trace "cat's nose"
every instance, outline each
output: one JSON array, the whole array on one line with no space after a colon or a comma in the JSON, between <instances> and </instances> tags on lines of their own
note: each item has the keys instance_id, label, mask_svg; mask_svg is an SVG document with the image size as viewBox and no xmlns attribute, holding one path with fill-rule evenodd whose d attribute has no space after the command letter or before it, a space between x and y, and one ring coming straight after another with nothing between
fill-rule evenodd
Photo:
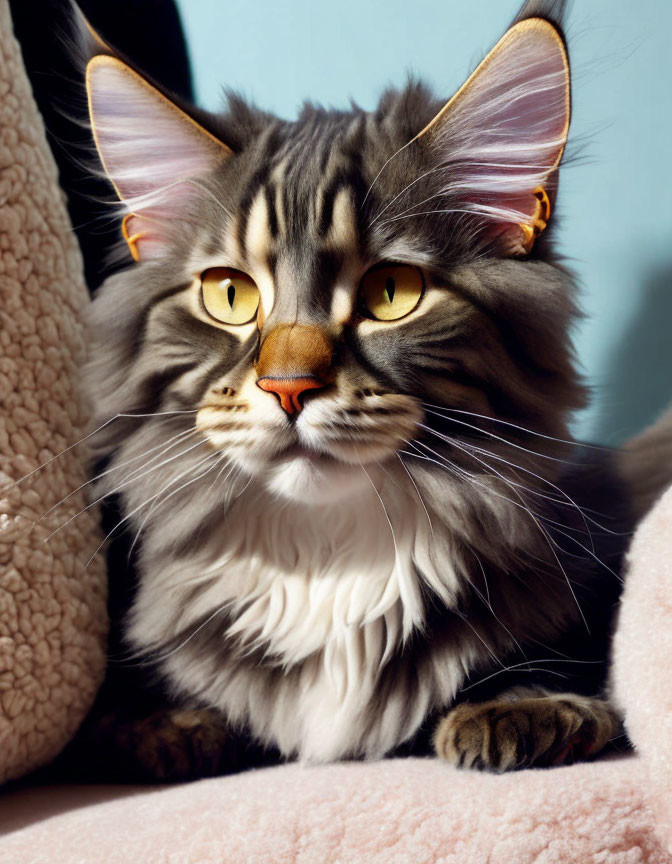
<instances>
[{"instance_id":1,"label":"cat's nose","mask_svg":"<svg viewBox=\"0 0 672 864\"><path fill-rule=\"evenodd\" d=\"M297 414L302 410L301 395L308 390L321 388L326 385L315 376L307 376L305 377L289 377L285 378L271 377L262 377L257 380L257 386L266 391L274 393L279 399L281 406L289 416Z\"/></svg>"},{"instance_id":2,"label":"cat's nose","mask_svg":"<svg viewBox=\"0 0 672 864\"><path fill-rule=\"evenodd\" d=\"M257 384L261 389L275 394L279 399L281 406L289 416L297 415L302 409L301 398L306 391L324 388L333 378L333 345L330 335L320 326L304 324L280 324L275 326L263 340L255 365Z\"/></svg>"}]
</instances>

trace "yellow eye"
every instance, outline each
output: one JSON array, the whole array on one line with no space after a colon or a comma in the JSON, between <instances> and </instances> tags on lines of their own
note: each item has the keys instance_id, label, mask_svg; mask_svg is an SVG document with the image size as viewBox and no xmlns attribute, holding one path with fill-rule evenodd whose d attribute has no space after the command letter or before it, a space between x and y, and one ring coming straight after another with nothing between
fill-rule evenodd
<instances>
[{"instance_id":1,"label":"yellow eye","mask_svg":"<svg viewBox=\"0 0 672 864\"><path fill-rule=\"evenodd\" d=\"M373 318L384 321L397 320L410 313L417 305L421 298L424 287L423 275L420 269L411 265L390 264L376 267L368 271L363 278L360 287L361 301L365 309Z\"/></svg>"},{"instance_id":2,"label":"yellow eye","mask_svg":"<svg viewBox=\"0 0 672 864\"><path fill-rule=\"evenodd\" d=\"M255 317L259 304L259 291L254 281L249 276L242 272L234 269L221 267L205 270L201 276L201 289L202 301L207 313L220 322L233 325L238 325L248 323Z\"/></svg>"}]
</instances>

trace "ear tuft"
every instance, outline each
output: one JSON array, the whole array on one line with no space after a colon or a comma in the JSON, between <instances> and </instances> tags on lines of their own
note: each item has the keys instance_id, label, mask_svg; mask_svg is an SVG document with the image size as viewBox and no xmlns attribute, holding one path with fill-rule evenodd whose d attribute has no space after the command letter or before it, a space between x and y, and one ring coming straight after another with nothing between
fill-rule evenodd
<instances>
[{"instance_id":1,"label":"ear tuft","mask_svg":"<svg viewBox=\"0 0 672 864\"><path fill-rule=\"evenodd\" d=\"M545 19L531 18L519 22L510 29L455 95L417 137L421 143L431 147L444 171L442 192L458 203L458 209L480 216L485 224L485 238L505 254L523 255L529 252L536 237L546 226L550 212L549 190L553 192L553 176L560 162L566 144L570 119L570 88L569 67L564 41L555 27Z\"/></svg>"},{"instance_id":2,"label":"ear tuft","mask_svg":"<svg viewBox=\"0 0 672 864\"><path fill-rule=\"evenodd\" d=\"M88 62L86 80L90 117L94 138L104 169L126 209L128 218L124 220L123 231L135 259L160 256L176 223L189 218L189 205L197 193L192 180L205 176L223 159L231 156L231 151L156 88L118 58L101 53Z\"/></svg>"}]
</instances>

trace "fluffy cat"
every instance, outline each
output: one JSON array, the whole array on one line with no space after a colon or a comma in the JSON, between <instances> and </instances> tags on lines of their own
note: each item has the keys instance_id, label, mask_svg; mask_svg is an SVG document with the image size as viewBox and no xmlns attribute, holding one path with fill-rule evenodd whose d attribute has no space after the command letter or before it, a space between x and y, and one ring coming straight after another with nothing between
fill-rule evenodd
<instances>
[{"instance_id":1,"label":"fluffy cat","mask_svg":"<svg viewBox=\"0 0 672 864\"><path fill-rule=\"evenodd\" d=\"M149 777L186 777L284 757L318 761L433 750L455 765L499 770L560 763L597 753L621 730L604 692L609 635L619 592L618 571L632 521L610 453L572 442L567 423L586 398L572 355L570 329L577 313L573 278L555 259L549 237L570 117L569 69L559 2L527 2L499 43L447 104L417 83L384 95L376 111L327 111L307 104L295 122L279 120L231 96L227 111L217 116L177 102L91 31L87 83L91 123L101 161L121 200L124 237L136 262L107 279L92 305L93 359L87 373L97 417L93 452L110 460L100 480L100 494L119 496L119 527L128 529L138 575L123 622L125 642L142 661L132 686L119 665L87 729L115 764Z\"/></svg>"}]
</instances>

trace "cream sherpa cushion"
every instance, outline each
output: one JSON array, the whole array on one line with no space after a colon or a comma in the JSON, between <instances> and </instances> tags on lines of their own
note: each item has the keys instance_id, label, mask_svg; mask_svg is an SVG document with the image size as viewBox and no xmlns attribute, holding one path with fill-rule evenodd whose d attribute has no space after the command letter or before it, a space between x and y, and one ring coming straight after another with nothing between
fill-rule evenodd
<instances>
[{"instance_id":1,"label":"cream sherpa cushion","mask_svg":"<svg viewBox=\"0 0 672 864\"><path fill-rule=\"evenodd\" d=\"M76 388L77 373L85 354L82 322L88 301L78 246L70 225L56 171L12 29L7 0L0 0L0 782L20 775L50 760L68 742L90 705L103 674L106 621L104 561L98 555L86 566L100 542L97 512L92 508L45 543L51 532L86 504L83 492L75 495L41 521L37 521L50 507L86 480L84 447L77 446L19 485L11 485L83 437L87 417Z\"/></svg>"}]
</instances>

